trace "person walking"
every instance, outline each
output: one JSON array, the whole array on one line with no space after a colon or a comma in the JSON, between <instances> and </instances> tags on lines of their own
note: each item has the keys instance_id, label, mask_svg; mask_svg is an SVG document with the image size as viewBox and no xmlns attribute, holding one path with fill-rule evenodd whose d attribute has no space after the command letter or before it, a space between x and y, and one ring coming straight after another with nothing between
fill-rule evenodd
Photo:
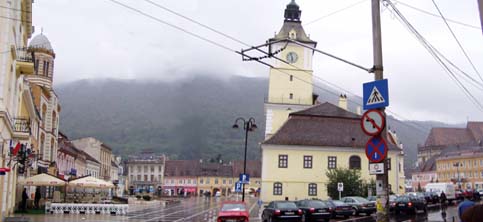
<instances>
[{"instance_id":1,"label":"person walking","mask_svg":"<svg viewBox=\"0 0 483 222\"><path fill-rule=\"evenodd\" d=\"M26 188L24 188L22 194L22 199L21 204L20 206L22 211L26 211L26 207L28 198L28 196Z\"/></svg>"},{"instance_id":2,"label":"person walking","mask_svg":"<svg viewBox=\"0 0 483 222\"><path fill-rule=\"evenodd\" d=\"M34 204L36 209L39 209L40 208L40 204L39 203L41 198L41 194L40 187L37 187L36 190L34 200Z\"/></svg>"},{"instance_id":3,"label":"person walking","mask_svg":"<svg viewBox=\"0 0 483 222\"><path fill-rule=\"evenodd\" d=\"M447 202L447 198L443 190L440 195L440 199L441 213L444 220L446 217Z\"/></svg>"}]
</instances>

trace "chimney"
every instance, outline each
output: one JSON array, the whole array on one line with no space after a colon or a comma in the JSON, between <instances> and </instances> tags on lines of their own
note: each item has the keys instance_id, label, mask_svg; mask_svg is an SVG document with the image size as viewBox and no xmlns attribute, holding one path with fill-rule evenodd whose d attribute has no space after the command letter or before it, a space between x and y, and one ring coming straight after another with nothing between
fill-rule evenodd
<instances>
[{"instance_id":1,"label":"chimney","mask_svg":"<svg viewBox=\"0 0 483 222\"><path fill-rule=\"evenodd\" d=\"M356 110L356 114L358 115L362 115L362 111L360 106L357 106Z\"/></svg>"},{"instance_id":2,"label":"chimney","mask_svg":"<svg viewBox=\"0 0 483 222\"><path fill-rule=\"evenodd\" d=\"M344 94L345 95L341 94L339 98L339 107L345 110L347 110L347 96Z\"/></svg>"}]
</instances>

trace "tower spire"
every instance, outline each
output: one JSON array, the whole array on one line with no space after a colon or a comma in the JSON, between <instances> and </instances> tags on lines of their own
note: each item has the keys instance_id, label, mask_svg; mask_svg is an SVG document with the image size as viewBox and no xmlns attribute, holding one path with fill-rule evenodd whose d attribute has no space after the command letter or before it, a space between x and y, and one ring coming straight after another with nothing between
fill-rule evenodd
<instances>
[{"instance_id":1,"label":"tower spire","mask_svg":"<svg viewBox=\"0 0 483 222\"><path fill-rule=\"evenodd\" d=\"M291 1L286 7L284 17L285 17L285 21L298 22L300 22L301 12L298 5L296 4L295 0L291 0Z\"/></svg>"}]
</instances>

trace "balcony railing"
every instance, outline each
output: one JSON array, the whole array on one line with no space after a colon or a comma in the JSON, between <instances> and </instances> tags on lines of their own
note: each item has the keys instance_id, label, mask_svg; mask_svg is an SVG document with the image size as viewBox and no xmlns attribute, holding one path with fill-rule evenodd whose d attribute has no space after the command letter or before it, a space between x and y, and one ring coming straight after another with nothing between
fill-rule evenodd
<instances>
[{"instance_id":1,"label":"balcony railing","mask_svg":"<svg viewBox=\"0 0 483 222\"><path fill-rule=\"evenodd\" d=\"M17 132L26 133L30 133L31 128L30 121L28 118L17 117L12 119L13 123L14 131Z\"/></svg>"},{"instance_id":2,"label":"balcony railing","mask_svg":"<svg viewBox=\"0 0 483 222\"><path fill-rule=\"evenodd\" d=\"M26 62L33 63L34 61L34 57L32 52L26 48L17 48L16 60L20 62Z\"/></svg>"}]
</instances>

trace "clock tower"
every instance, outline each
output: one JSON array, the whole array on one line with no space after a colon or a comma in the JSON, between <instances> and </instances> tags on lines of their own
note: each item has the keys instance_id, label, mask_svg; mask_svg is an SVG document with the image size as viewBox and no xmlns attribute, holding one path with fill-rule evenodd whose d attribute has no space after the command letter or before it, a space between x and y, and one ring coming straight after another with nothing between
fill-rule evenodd
<instances>
[{"instance_id":1,"label":"clock tower","mask_svg":"<svg viewBox=\"0 0 483 222\"><path fill-rule=\"evenodd\" d=\"M282 28L274 37L267 41L272 43L270 49L271 53L280 52L274 55L281 59L285 60L289 65L279 60L274 60L273 64L273 68L270 68L269 81L269 89L268 96L265 100L265 108L266 124L265 137L267 138L274 134L287 120L289 113L298 111L313 106L318 96L313 93L312 60L314 51L308 48L283 40L290 39L307 46L315 48L317 43L309 38L303 29L300 18L301 12L298 5L292 0L286 7L284 15L285 19Z\"/></svg>"}]
</instances>

